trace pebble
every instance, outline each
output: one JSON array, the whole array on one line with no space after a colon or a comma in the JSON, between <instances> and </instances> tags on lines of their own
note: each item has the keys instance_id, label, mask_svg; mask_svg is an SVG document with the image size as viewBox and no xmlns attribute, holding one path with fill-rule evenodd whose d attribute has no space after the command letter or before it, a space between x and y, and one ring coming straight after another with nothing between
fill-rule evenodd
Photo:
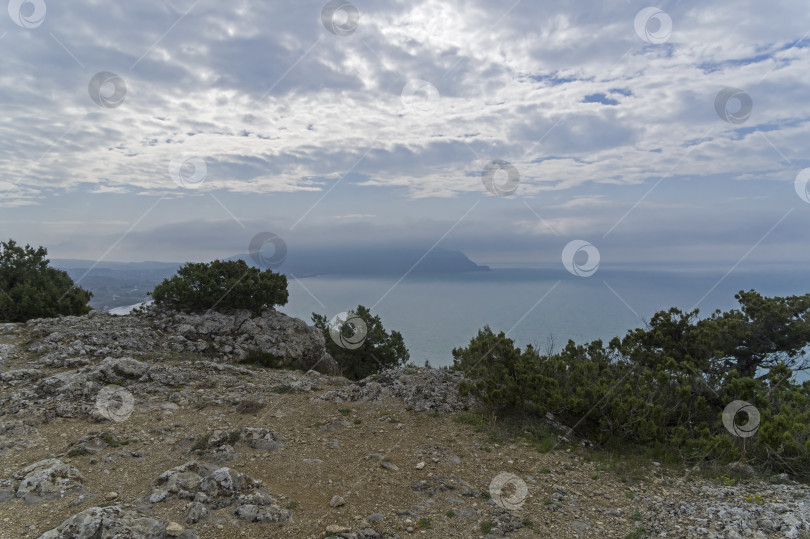
<instances>
[{"instance_id":1,"label":"pebble","mask_svg":"<svg viewBox=\"0 0 810 539\"><path fill-rule=\"evenodd\" d=\"M335 494L330 501L329 505L333 508L338 507L345 505L345 500L340 496L336 495Z\"/></svg>"},{"instance_id":2,"label":"pebble","mask_svg":"<svg viewBox=\"0 0 810 539\"><path fill-rule=\"evenodd\" d=\"M183 534L185 530L183 526L176 522L170 522L166 528L166 534L171 537L177 537Z\"/></svg>"}]
</instances>

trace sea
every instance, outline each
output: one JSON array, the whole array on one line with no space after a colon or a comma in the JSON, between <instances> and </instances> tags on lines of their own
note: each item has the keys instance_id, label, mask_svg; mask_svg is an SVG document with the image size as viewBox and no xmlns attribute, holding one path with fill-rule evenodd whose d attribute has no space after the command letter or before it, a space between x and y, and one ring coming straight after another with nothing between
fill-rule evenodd
<instances>
[{"instance_id":1,"label":"sea","mask_svg":"<svg viewBox=\"0 0 810 539\"><path fill-rule=\"evenodd\" d=\"M701 269L661 267L641 270L630 268L601 268L589 277L579 277L558 269L502 268L484 272L429 274L414 273L403 276L321 276L301 278L288 275L289 302L278 310L311 323L312 312L331 318L363 305L379 316L384 327L402 333L412 364L440 367L453 365L452 349L466 346L479 330L488 325L496 333L502 331L521 348L531 344L543 352L550 348L558 352L570 340L581 345L600 338L604 342L645 325L656 312L674 307L686 312L698 308L700 317L708 317L716 310L725 311L739 306L733 295L740 291L753 289L766 296L786 296L810 293L810 271L806 268L731 268ZM113 309L114 314L126 314L131 307ZM806 373L798 373L798 381L810 378Z\"/></svg>"},{"instance_id":2,"label":"sea","mask_svg":"<svg viewBox=\"0 0 810 539\"><path fill-rule=\"evenodd\" d=\"M381 318L384 328L402 333L412 363L419 365L427 363L434 367L452 365L452 349L466 346L479 330L488 325L495 333L503 331L522 348L530 343L544 351L550 346L559 351L569 340L582 344L598 339L605 341L645 325L656 312L674 307L686 312L698 307L700 317L708 317L716 310L729 310L739 306L733 295L741 290L755 290L766 296L802 295L810 291L810 271L804 268L782 269L763 268L702 270L659 268L641 271L625 268L598 271L590 277L580 277L556 270L504 268L483 272L396 276L322 276L306 278L288 277L289 302L278 310L311 323L312 312L332 317L364 305Z\"/></svg>"}]
</instances>

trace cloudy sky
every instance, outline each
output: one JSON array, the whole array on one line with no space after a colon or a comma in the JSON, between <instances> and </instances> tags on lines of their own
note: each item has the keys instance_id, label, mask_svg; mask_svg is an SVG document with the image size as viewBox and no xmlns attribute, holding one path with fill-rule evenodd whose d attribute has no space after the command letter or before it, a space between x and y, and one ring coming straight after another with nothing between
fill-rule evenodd
<instances>
[{"instance_id":1,"label":"cloudy sky","mask_svg":"<svg viewBox=\"0 0 810 539\"><path fill-rule=\"evenodd\" d=\"M653 5L633 0L565 2L457 0L248 1L180 0L126 2L11 0L0 21L0 227L1 236L48 247L52 257L116 260L205 260L245 252L254 234L271 231L284 239L290 251L321 246L389 245L459 248L481 264L533 264L558 262L566 243L582 239L599 248L603 264L806 264L810 207L807 183L810 164L810 13L801 1L666 1Z\"/></svg>"}]
</instances>

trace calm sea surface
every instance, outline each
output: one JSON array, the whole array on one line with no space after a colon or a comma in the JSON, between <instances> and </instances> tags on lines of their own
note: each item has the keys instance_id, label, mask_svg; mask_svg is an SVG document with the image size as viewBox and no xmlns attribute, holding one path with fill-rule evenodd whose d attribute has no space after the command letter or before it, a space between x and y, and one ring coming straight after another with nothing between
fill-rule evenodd
<instances>
[{"instance_id":1,"label":"calm sea surface","mask_svg":"<svg viewBox=\"0 0 810 539\"><path fill-rule=\"evenodd\" d=\"M703 317L718 309L727 310L738 305L733 297L736 291L754 289L767 296L810 293L810 271L734 271L724 278L726 270L700 272L646 271L604 271L600 268L591 278L579 278L561 271L502 269L488 272L439 275L411 275L397 283L398 277L372 277L342 276L289 279L289 302L280 311L310 322L312 311L331 316L362 304L380 316L386 329L395 329L402 333L414 363L421 365L427 360L435 367L452 364L452 348L466 345L479 329L488 324L495 332L503 331L519 345L533 344L544 347L548 337L553 337L557 350L570 339L578 343L624 335L628 330L642 326L655 312L675 306L687 311L697 304Z\"/></svg>"}]
</instances>

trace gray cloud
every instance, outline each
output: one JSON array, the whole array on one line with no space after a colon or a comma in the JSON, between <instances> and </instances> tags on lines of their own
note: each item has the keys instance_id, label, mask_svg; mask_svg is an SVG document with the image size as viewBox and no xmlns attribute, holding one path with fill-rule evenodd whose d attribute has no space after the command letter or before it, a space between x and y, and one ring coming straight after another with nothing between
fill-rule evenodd
<instances>
[{"instance_id":1,"label":"gray cloud","mask_svg":"<svg viewBox=\"0 0 810 539\"><path fill-rule=\"evenodd\" d=\"M224 4L179 0L108 5L81 0L50 4L42 27L23 30L6 17L0 24L0 93L5 113L0 122L0 198L7 234L35 236L67 257L72 252L101 254L140 218L151 200L166 197L127 237L115 257L230 254L246 230L236 222L262 224L269 211L278 230L289 229L304 215L293 241L341 243L363 234L367 241L433 242L478 199L486 210L460 227L448 241L484 256L531 259L531 252L554 253L559 240L525 208L529 201L561 235L602 236L657 182L662 182L606 239L607 249L626 261L643 256L732 260L741 247L755 243L791 206L797 210L768 239L772 256L787 260L800 240L791 222L805 222L809 207L793 195L791 181L808 164L806 90L810 80L805 4L791 0L771 4L722 1L704 5L664 5L674 24L665 44L644 43L633 28L640 5L581 3L499 5L482 1L355 2L362 16L356 32L343 38L329 33L320 22L321 1L277 3L241 0ZM492 201L479 179L487 162L509 160L521 173L521 183L513 199ZM714 111L714 96L728 85L746 90L753 102L752 116L741 126L723 122ZM128 94L120 108L102 109L89 98L87 83L99 71L113 71L125 80ZM191 194L175 186L168 165L179 153L204 159L208 173L202 188ZM432 111L407 106L399 94L415 78L434 85L440 96ZM716 207L691 207L697 181L719 186L707 195ZM105 221L104 234L77 222ZM339 215L374 215L335 223ZM46 227L41 221L73 224ZM490 210L503 202L510 209Z\"/></svg>"}]
</instances>

